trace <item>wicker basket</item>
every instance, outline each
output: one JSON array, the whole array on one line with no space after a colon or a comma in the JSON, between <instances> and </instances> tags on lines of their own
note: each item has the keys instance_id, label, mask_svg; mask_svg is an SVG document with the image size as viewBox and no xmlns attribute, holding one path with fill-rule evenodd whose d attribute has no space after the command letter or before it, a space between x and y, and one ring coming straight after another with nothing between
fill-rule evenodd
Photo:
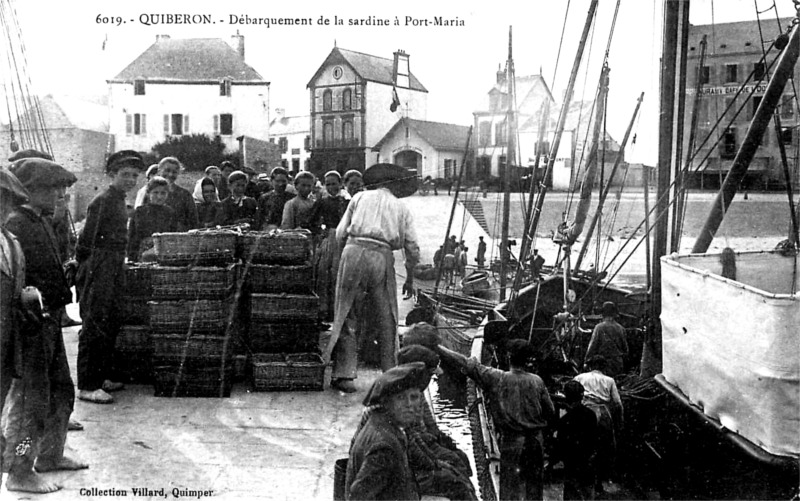
<instances>
[{"instance_id":1,"label":"wicker basket","mask_svg":"<svg viewBox=\"0 0 800 501\"><path fill-rule=\"evenodd\" d=\"M254 354L252 363L253 367L254 390L258 391L307 390L322 391L325 367L321 357L317 354L309 353L300 353L298 354Z\"/></svg>"},{"instance_id":2,"label":"wicker basket","mask_svg":"<svg viewBox=\"0 0 800 501\"><path fill-rule=\"evenodd\" d=\"M129 325L148 325L150 318L148 302L152 299L150 295L144 296L133 296L125 295L120 297L119 306L119 312L121 323Z\"/></svg>"},{"instance_id":3,"label":"wicker basket","mask_svg":"<svg viewBox=\"0 0 800 501\"><path fill-rule=\"evenodd\" d=\"M123 289L127 295L134 296L149 296L152 292L152 278L155 268L155 264L136 264L126 266L124 272L124 282Z\"/></svg>"},{"instance_id":4,"label":"wicker basket","mask_svg":"<svg viewBox=\"0 0 800 501\"><path fill-rule=\"evenodd\" d=\"M302 295L281 293L277 294L267 293L269 294L251 294L251 320L263 323L268 322L295 321L316 322L319 315L319 297L315 294L306 294Z\"/></svg>"},{"instance_id":5,"label":"wicker basket","mask_svg":"<svg viewBox=\"0 0 800 501\"><path fill-rule=\"evenodd\" d=\"M154 332L185 332L190 330L195 333L213 333L220 335L225 333L235 314L235 304L231 299L221 300L211 300L200 299L196 300L162 301L149 301L150 325Z\"/></svg>"},{"instance_id":6,"label":"wicker basket","mask_svg":"<svg viewBox=\"0 0 800 501\"><path fill-rule=\"evenodd\" d=\"M240 257L247 263L286 264L302 264L310 259L311 243L310 233L293 231L291 232L257 232L245 233L239 237Z\"/></svg>"},{"instance_id":7,"label":"wicker basket","mask_svg":"<svg viewBox=\"0 0 800 501\"><path fill-rule=\"evenodd\" d=\"M153 235L154 246L158 263L164 265L180 266L189 265L205 265L221 264L233 262L237 243L237 233L230 231L194 231L185 233L157 233Z\"/></svg>"},{"instance_id":8,"label":"wicker basket","mask_svg":"<svg viewBox=\"0 0 800 501\"><path fill-rule=\"evenodd\" d=\"M219 367L195 368L188 370L173 366L154 366L153 371L153 383L156 397L229 397L231 392L233 379L233 366L226 366L223 370Z\"/></svg>"},{"instance_id":9,"label":"wicker basket","mask_svg":"<svg viewBox=\"0 0 800 501\"><path fill-rule=\"evenodd\" d=\"M146 325L123 325L116 339L116 343L115 348L117 352L128 353L151 353L153 348L150 330L150 327Z\"/></svg>"},{"instance_id":10,"label":"wicker basket","mask_svg":"<svg viewBox=\"0 0 800 501\"><path fill-rule=\"evenodd\" d=\"M153 358L157 364L178 363L184 363L188 362L195 365L218 365L223 358L227 363L233 359L237 346L237 340L233 336L227 339L223 336L206 335L191 333L164 333L154 332L151 334L153 347Z\"/></svg>"},{"instance_id":11,"label":"wicker basket","mask_svg":"<svg viewBox=\"0 0 800 501\"><path fill-rule=\"evenodd\" d=\"M250 351L254 353L272 353L313 352L319 350L319 340L321 328L318 324L298 324L294 323L270 324L255 323L250 325L249 340Z\"/></svg>"},{"instance_id":12,"label":"wicker basket","mask_svg":"<svg viewBox=\"0 0 800 501\"><path fill-rule=\"evenodd\" d=\"M153 273L152 280L153 299L223 299L231 295L236 285L238 265L230 265L224 268L195 266L181 267L170 267L158 266Z\"/></svg>"},{"instance_id":13,"label":"wicker basket","mask_svg":"<svg viewBox=\"0 0 800 501\"><path fill-rule=\"evenodd\" d=\"M271 265L250 265L245 267L246 273L246 282L250 287L250 291L255 293L278 292L310 293L314 287L313 276L313 267L307 263L302 265L285 266Z\"/></svg>"}]
</instances>

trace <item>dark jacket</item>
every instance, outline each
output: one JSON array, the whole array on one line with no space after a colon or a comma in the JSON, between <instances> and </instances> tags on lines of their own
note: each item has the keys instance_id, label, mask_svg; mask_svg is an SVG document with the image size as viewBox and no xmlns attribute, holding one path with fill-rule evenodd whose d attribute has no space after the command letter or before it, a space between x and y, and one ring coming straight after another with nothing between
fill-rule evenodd
<instances>
[{"instance_id":1,"label":"dark jacket","mask_svg":"<svg viewBox=\"0 0 800 501\"><path fill-rule=\"evenodd\" d=\"M175 211L177 223L177 231L184 232L192 229L199 228L198 217L193 196L189 191L179 186L174 186L173 190L169 191L166 203L169 206Z\"/></svg>"},{"instance_id":2,"label":"dark jacket","mask_svg":"<svg viewBox=\"0 0 800 501\"><path fill-rule=\"evenodd\" d=\"M31 208L27 206L19 206L9 217L6 223L5 228L16 236L24 253L26 265L26 276L25 285L34 286L41 292L46 308L54 311L72 302L72 294L67 283L63 270L56 239L50 221L40 216Z\"/></svg>"},{"instance_id":3,"label":"dark jacket","mask_svg":"<svg viewBox=\"0 0 800 501\"><path fill-rule=\"evenodd\" d=\"M257 203L254 199L247 196L243 197L238 204L234 202L231 195L221 202L223 209L225 225L231 225L241 223L247 223L252 226L255 225L258 207Z\"/></svg>"},{"instance_id":4,"label":"dark jacket","mask_svg":"<svg viewBox=\"0 0 800 501\"><path fill-rule=\"evenodd\" d=\"M356 432L350 451L345 484L345 500L408 500L419 499L418 489L408 463L407 452L407 440L403 431L393 423L384 411L372 412L363 428Z\"/></svg>"},{"instance_id":5,"label":"dark jacket","mask_svg":"<svg viewBox=\"0 0 800 501\"><path fill-rule=\"evenodd\" d=\"M89 258L94 250L98 250L125 253L127 245L127 224L128 218L124 192L112 186L108 188L95 197L88 207L85 225L78 240L77 249L77 261L82 262Z\"/></svg>"},{"instance_id":6,"label":"dark jacket","mask_svg":"<svg viewBox=\"0 0 800 501\"><path fill-rule=\"evenodd\" d=\"M130 261L140 261L141 243L156 233L174 232L177 231L177 223L174 210L170 207L166 205L156 205L148 203L136 209L130 221L128 231L128 243L127 256Z\"/></svg>"},{"instance_id":7,"label":"dark jacket","mask_svg":"<svg viewBox=\"0 0 800 501\"><path fill-rule=\"evenodd\" d=\"M225 214L223 206L221 202L204 202L200 203L196 203L196 207L198 215L199 224L201 228L207 228L224 225L225 223Z\"/></svg>"},{"instance_id":8,"label":"dark jacket","mask_svg":"<svg viewBox=\"0 0 800 501\"><path fill-rule=\"evenodd\" d=\"M285 191L281 194L274 190L260 196L258 200L258 214L256 222L256 230L264 230L267 225L273 225L277 227L281 226L284 206L291 199L296 195Z\"/></svg>"},{"instance_id":9,"label":"dark jacket","mask_svg":"<svg viewBox=\"0 0 800 501\"><path fill-rule=\"evenodd\" d=\"M349 202L343 196L327 196L316 201L312 210L311 219L311 231L315 234L321 234L324 230L335 229L343 216Z\"/></svg>"}]
</instances>

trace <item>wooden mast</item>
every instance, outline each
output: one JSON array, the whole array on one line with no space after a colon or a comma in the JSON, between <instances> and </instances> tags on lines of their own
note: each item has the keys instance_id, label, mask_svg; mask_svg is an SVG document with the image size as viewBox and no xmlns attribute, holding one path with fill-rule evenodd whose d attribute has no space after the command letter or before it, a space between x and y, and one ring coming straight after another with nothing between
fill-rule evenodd
<instances>
[{"instance_id":1,"label":"wooden mast","mask_svg":"<svg viewBox=\"0 0 800 501\"><path fill-rule=\"evenodd\" d=\"M499 285L500 289L499 294L500 301L504 301L506 297L507 273L509 257L508 240L509 234L510 200L511 168L515 165L516 144L515 81L514 65L512 54L512 27L509 27L509 36L507 70L507 87L508 91L507 116L506 130L507 134L506 159L503 182L504 192L503 204L500 254L501 258L501 264Z\"/></svg>"}]
</instances>

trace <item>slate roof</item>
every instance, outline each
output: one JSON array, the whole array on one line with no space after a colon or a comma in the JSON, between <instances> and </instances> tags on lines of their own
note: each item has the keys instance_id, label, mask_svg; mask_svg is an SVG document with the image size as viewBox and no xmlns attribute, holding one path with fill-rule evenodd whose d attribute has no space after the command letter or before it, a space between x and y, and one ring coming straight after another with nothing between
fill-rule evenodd
<instances>
[{"instance_id":1,"label":"slate roof","mask_svg":"<svg viewBox=\"0 0 800 501\"><path fill-rule=\"evenodd\" d=\"M379 150L382 146L395 132L406 124L434 148L438 150L463 150L466 145L469 127L459 125L405 118L401 118L384 136L373 148L373 150Z\"/></svg>"},{"instance_id":2,"label":"slate roof","mask_svg":"<svg viewBox=\"0 0 800 501\"><path fill-rule=\"evenodd\" d=\"M206 39L171 39L157 41L109 82L129 82L137 79L169 81L218 81L227 77L236 82L263 82L261 75L248 65L232 47L222 39L208 38Z\"/></svg>"},{"instance_id":3,"label":"slate roof","mask_svg":"<svg viewBox=\"0 0 800 501\"><path fill-rule=\"evenodd\" d=\"M334 47L323 63L308 83L308 88L326 66L333 64L348 64L359 76L365 80L389 85L393 85L393 70L394 60L371 55L349 50ZM409 88L424 92L428 92L426 89L412 72L409 78Z\"/></svg>"}]
</instances>

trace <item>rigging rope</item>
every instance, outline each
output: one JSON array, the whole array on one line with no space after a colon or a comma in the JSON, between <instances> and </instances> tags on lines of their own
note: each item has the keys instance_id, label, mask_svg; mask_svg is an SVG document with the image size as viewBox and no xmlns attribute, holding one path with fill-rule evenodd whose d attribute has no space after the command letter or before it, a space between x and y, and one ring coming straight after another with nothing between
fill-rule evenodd
<instances>
[{"instance_id":1,"label":"rigging rope","mask_svg":"<svg viewBox=\"0 0 800 501\"><path fill-rule=\"evenodd\" d=\"M563 43L566 25L570 6L571 0L568 0L565 12L564 18L557 56L555 66L553 73L553 78L551 82L550 88L553 89L555 88L555 81L557 74L558 65L559 65L561 51Z\"/></svg>"}]
</instances>

